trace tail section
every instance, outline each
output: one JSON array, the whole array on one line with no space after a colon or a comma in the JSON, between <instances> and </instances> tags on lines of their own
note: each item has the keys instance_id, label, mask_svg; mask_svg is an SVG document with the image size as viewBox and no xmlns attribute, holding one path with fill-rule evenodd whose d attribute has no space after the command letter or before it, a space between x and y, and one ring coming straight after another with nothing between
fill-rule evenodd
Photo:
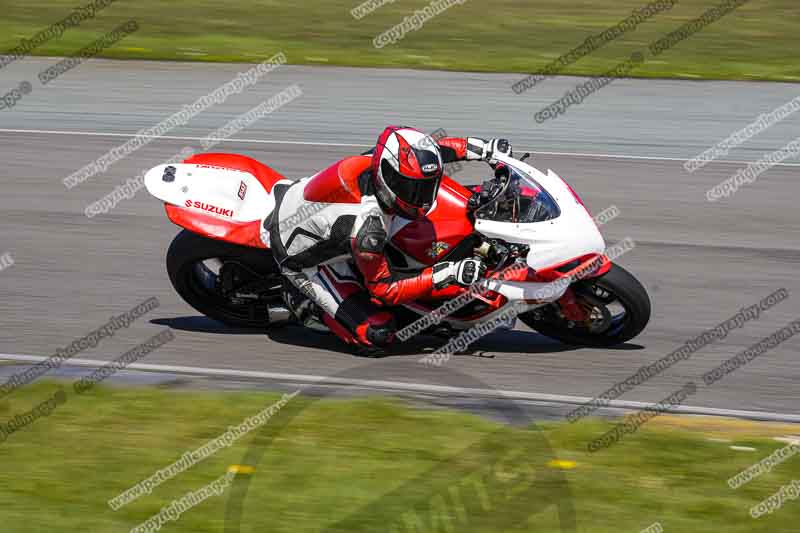
<instances>
[{"instance_id":1,"label":"tail section","mask_svg":"<svg viewBox=\"0 0 800 533\"><path fill-rule=\"evenodd\" d=\"M150 170L145 177L145 185L151 194L165 202L168 216L172 222L194 232L208 237L250 246L265 248L269 240L260 223L273 211L275 203L271 192L275 184L287 179L267 166L249 157L231 154L201 154L192 157L179 164L161 165Z\"/></svg>"}]
</instances>

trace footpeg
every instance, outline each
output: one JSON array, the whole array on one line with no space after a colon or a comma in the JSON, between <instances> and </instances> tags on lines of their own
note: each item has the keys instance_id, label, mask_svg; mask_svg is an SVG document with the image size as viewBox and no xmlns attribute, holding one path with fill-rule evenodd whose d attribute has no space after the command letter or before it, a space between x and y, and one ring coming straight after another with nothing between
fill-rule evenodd
<instances>
[{"instance_id":1,"label":"footpeg","mask_svg":"<svg viewBox=\"0 0 800 533\"><path fill-rule=\"evenodd\" d=\"M268 320L269 326L278 325L285 325L291 322L294 317L293 313L287 308L281 305L269 304L267 310Z\"/></svg>"}]
</instances>

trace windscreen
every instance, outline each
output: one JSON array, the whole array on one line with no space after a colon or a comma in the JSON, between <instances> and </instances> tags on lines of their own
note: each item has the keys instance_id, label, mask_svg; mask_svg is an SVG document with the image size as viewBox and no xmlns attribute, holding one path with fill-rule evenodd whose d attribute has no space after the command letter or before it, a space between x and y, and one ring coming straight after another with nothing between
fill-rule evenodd
<instances>
[{"instance_id":1,"label":"windscreen","mask_svg":"<svg viewBox=\"0 0 800 533\"><path fill-rule=\"evenodd\" d=\"M532 178L522 171L510 167L510 184L495 204L487 209L481 209L477 216L482 219L503 222L526 223L543 222L557 218L561 214L558 205L548 192Z\"/></svg>"}]
</instances>

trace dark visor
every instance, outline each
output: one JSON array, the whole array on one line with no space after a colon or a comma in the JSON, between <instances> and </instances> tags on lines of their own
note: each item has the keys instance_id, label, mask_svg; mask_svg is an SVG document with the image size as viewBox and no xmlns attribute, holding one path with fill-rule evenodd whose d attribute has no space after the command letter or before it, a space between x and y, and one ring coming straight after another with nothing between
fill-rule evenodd
<instances>
[{"instance_id":1,"label":"dark visor","mask_svg":"<svg viewBox=\"0 0 800 533\"><path fill-rule=\"evenodd\" d=\"M431 206L433 203L437 193L439 181L439 176L433 176L429 178L418 178L414 179L405 177L393 168L389 161L384 160L381 165L382 172L385 182L392 192L401 200L416 207Z\"/></svg>"}]
</instances>

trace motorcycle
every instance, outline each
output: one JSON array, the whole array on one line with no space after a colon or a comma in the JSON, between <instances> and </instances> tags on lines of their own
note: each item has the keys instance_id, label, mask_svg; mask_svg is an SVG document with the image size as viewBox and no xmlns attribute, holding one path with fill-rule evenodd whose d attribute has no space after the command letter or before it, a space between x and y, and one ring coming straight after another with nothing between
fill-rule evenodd
<instances>
[{"instance_id":1,"label":"motorcycle","mask_svg":"<svg viewBox=\"0 0 800 533\"><path fill-rule=\"evenodd\" d=\"M464 303L428 325L424 318L467 290L453 285L438 299L421 300L392 309L400 328L425 325L424 332L448 335L494 320L499 316L516 316L531 329L567 344L598 347L616 346L634 338L647 326L652 308L647 292L634 276L605 255L605 242L595 222L576 192L551 169L545 173L525 163L529 153L518 159L500 153L492 177L479 186L465 187L445 175L433 208L424 219L406 222L392 234L385 250L393 271L417 271L438 262L480 257L489 267L480 291L471 291ZM159 165L146 173L145 184L151 195L164 202L168 219L184 229L174 238L167 253L166 266L172 286L189 305L208 317L236 327L278 327L293 320L285 300L284 280L269 250L269 216L275 207L274 186L293 182L256 159L234 154L198 154L178 164ZM369 153L349 157L314 175L306 189L339 191L370 166ZM508 314L524 304L524 312Z\"/></svg>"}]
</instances>

